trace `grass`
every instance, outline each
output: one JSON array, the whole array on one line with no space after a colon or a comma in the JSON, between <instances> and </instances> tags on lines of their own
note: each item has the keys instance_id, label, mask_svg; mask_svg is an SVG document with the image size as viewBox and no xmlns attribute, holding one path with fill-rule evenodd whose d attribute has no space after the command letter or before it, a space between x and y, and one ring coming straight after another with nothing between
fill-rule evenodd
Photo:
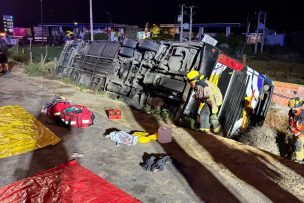
<instances>
[{"instance_id":1,"label":"grass","mask_svg":"<svg viewBox=\"0 0 304 203\"><path fill-rule=\"evenodd\" d=\"M81 91L90 92L95 92L88 87L82 84L79 84L73 81L69 78L64 77L62 78L58 78L58 80L59 80L67 84L68 84L72 85L76 87Z\"/></svg>"},{"instance_id":2,"label":"grass","mask_svg":"<svg viewBox=\"0 0 304 203\"><path fill-rule=\"evenodd\" d=\"M249 59L246 65L247 65L257 71L268 76L273 80L278 80L276 81L295 83L300 84L304 84L304 64L296 63L291 63L274 60L261 60Z\"/></svg>"},{"instance_id":3,"label":"grass","mask_svg":"<svg viewBox=\"0 0 304 203\"><path fill-rule=\"evenodd\" d=\"M56 58L59 59L61 53L63 48L63 46L48 46L48 56L47 54L46 62L53 61L55 57ZM32 47L32 51L33 61L36 62L40 62L41 58L41 53L44 57L46 53L46 49L45 46L43 47ZM27 47L27 52L29 55L29 47Z\"/></svg>"},{"instance_id":4,"label":"grass","mask_svg":"<svg viewBox=\"0 0 304 203\"><path fill-rule=\"evenodd\" d=\"M11 48L10 47L8 54L8 55L12 62L13 61L23 63L25 63L29 61L29 55L25 52L27 51L23 48L20 49L15 46Z\"/></svg>"},{"instance_id":5,"label":"grass","mask_svg":"<svg viewBox=\"0 0 304 203\"><path fill-rule=\"evenodd\" d=\"M144 106L142 110L146 113L151 115L157 120L162 120L166 122L167 124L171 119L172 117L168 109L162 108L158 106L156 108L152 108L149 106Z\"/></svg>"},{"instance_id":6,"label":"grass","mask_svg":"<svg viewBox=\"0 0 304 203\"><path fill-rule=\"evenodd\" d=\"M9 55L10 59L15 60L13 61L24 63L28 63L30 59L30 51L28 46L24 47L20 47L14 46L9 49ZM45 62L47 63L53 61L55 57L56 58L59 59L61 53L63 48L63 46L57 47L52 46L48 46L48 53ZM45 58L46 51L46 47L44 46L40 46L38 47L32 47L32 55L33 63L37 63L41 61L41 53Z\"/></svg>"},{"instance_id":7,"label":"grass","mask_svg":"<svg viewBox=\"0 0 304 203\"><path fill-rule=\"evenodd\" d=\"M27 64L25 67L24 72L30 76L53 76L55 73L55 64L54 62L50 62L43 65L42 65L38 63Z\"/></svg>"},{"instance_id":8,"label":"grass","mask_svg":"<svg viewBox=\"0 0 304 203\"><path fill-rule=\"evenodd\" d=\"M53 79L59 80L67 84L69 84L76 87L78 89L82 92L86 92L102 97L109 97L108 93L106 92L93 90L89 88L89 87L82 84L77 83L73 81L69 78L63 77L57 77ZM116 98L115 100L120 100Z\"/></svg>"},{"instance_id":9,"label":"grass","mask_svg":"<svg viewBox=\"0 0 304 203\"><path fill-rule=\"evenodd\" d=\"M193 130L198 130L199 128L200 127L196 126L196 121L192 118L188 117L184 117L182 120L182 124L181 122L182 126L183 126L187 128L189 128Z\"/></svg>"}]
</instances>

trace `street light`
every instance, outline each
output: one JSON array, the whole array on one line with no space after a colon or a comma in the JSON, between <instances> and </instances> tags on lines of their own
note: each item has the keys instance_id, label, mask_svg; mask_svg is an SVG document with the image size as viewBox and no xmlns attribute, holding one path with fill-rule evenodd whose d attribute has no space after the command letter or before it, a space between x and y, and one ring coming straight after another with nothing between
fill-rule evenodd
<instances>
[{"instance_id":1,"label":"street light","mask_svg":"<svg viewBox=\"0 0 304 203\"><path fill-rule=\"evenodd\" d=\"M41 4L41 26L43 23L43 0L40 0Z\"/></svg>"},{"instance_id":2,"label":"street light","mask_svg":"<svg viewBox=\"0 0 304 203\"><path fill-rule=\"evenodd\" d=\"M90 4L90 27L91 37L91 41L95 40L94 39L93 34L93 20L92 5L92 0L89 0Z\"/></svg>"},{"instance_id":3,"label":"street light","mask_svg":"<svg viewBox=\"0 0 304 203\"><path fill-rule=\"evenodd\" d=\"M42 36L41 34L42 38L42 45L44 41L43 37L44 39L44 34L43 30L44 32L43 27L43 0L40 0L41 4L41 17L40 15L41 19L41 28Z\"/></svg>"}]
</instances>

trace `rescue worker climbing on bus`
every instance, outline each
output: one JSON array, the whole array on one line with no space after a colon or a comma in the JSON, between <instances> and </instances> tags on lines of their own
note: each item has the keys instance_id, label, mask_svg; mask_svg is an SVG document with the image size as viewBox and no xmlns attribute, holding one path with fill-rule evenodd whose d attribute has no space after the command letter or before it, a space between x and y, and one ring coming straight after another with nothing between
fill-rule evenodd
<instances>
[{"instance_id":1,"label":"rescue worker climbing on bus","mask_svg":"<svg viewBox=\"0 0 304 203\"><path fill-rule=\"evenodd\" d=\"M304 162L304 112L302 106L303 108L304 101L302 101L299 97L295 97L295 98L290 99L288 103L288 107L291 108L288 114L289 118L289 125L294 137L294 161L303 164Z\"/></svg>"},{"instance_id":2,"label":"rescue worker climbing on bus","mask_svg":"<svg viewBox=\"0 0 304 203\"><path fill-rule=\"evenodd\" d=\"M186 75L187 81L190 84L194 91L194 95L193 96L198 103L199 103L199 107L197 115L199 120L200 126L199 130L203 132L210 132L211 127L214 133L219 133L221 130L221 126L218 120L218 113L219 107L222 103L222 95L220 89L214 84L209 81L202 75L196 70L192 70Z\"/></svg>"}]
</instances>

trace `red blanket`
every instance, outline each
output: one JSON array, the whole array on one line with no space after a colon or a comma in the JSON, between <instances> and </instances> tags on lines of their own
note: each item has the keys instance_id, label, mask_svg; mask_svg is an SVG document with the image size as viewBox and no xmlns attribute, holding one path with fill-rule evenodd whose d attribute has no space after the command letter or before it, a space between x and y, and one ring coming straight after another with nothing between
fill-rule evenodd
<instances>
[{"instance_id":1,"label":"red blanket","mask_svg":"<svg viewBox=\"0 0 304 203\"><path fill-rule=\"evenodd\" d=\"M41 172L32 176L0 188L0 203L23 202L43 203L72 202L86 203L105 202L121 202L125 203L134 202L141 202L136 199L100 177L80 165L75 161L71 161L49 170Z\"/></svg>"}]
</instances>

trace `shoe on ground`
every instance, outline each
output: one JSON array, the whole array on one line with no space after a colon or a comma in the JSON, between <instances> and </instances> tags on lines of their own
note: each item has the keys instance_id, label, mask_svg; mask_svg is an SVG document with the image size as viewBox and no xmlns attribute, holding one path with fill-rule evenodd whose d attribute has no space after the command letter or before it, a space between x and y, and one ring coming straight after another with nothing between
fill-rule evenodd
<instances>
[{"instance_id":1,"label":"shoe on ground","mask_svg":"<svg viewBox=\"0 0 304 203\"><path fill-rule=\"evenodd\" d=\"M14 76L11 72L7 71L3 74L2 78L3 77L8 78L14 77Z\"/></svg>"},{"instance_id":2,"label":"shoe on ground","mask_svg":"<svg viewBox=\"0 0 304 203\"><path fill-rule=\"evenodd\" d=\"M304 160L295 160L294 162L301 164L304 164Z\"/></svg>"},{"instance_id":3,"label":"shoe on ground","mask_svg":"<svg viewBox=\"0 0 304 203\"><path fill-rule=\"evenodd\" d=\"M216 134L218 134L222 132L222 130L221 126L218 127L213 129L213 132Z\"/></svg>"}]
</instances>

